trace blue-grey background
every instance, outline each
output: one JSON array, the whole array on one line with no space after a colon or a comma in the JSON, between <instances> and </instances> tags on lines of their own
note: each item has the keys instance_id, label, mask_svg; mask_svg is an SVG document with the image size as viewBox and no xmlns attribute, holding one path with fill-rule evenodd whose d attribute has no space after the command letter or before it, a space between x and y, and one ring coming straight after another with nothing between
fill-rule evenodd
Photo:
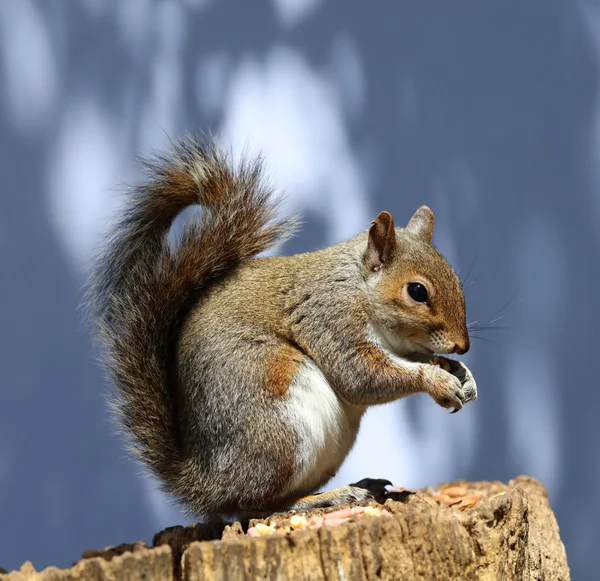
<instances>
[{"instance_id":1,"label":"blue-grey background","mask_svg":"<svg viewBox=\"0 0 600 581\"><path fill-rule=\"evenodd\" d=\"M244 148L266 154L272 182L288 195L288 208L301 210L307 223L302 233L280 251L311 250L357 233L382 209L390 210L402 225L423 202L436 212L435 242L463 277L472 268L466 284L469 319L511 328L480 333L466 359L478 381L481 399L452 417L424 396L370 411L351 457L331 485L366 477L387 477L404 486L425 485L459 477L504 480L528 472L547 484L575 579L593 579L600 564L597 521L600 517L599 397L596 360L600 233L600 3L595 0L369 3L345 0L95 0L65 1L4 0L0 1L0 567L17 568L27 558L37 567L70 565L84 549L149 538L160 528L185 521L127 457L107 418L104 380L77 309L92 250L120 202L119 187L139 176L134 160L186 131L213 130L236 154Z\"/></svg>"}]
</instances>

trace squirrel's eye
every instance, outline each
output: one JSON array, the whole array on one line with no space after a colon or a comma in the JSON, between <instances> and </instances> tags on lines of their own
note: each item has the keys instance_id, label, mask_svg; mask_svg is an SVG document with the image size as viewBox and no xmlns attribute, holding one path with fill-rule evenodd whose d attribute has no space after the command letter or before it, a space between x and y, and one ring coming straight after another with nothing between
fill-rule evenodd
<instances>
[{"instance_id":1,"label":"squirrel's eye","mask_svg":"<svg viewBox=\"0 0 600 581\"><path fill-rule=\"evenodd\" d=\"M409 283L407 289L410 297L417 302L423 303L427 302L428 298L428 293L426 288L423 284L417 283Z\"/></svg>"}]
</instances>

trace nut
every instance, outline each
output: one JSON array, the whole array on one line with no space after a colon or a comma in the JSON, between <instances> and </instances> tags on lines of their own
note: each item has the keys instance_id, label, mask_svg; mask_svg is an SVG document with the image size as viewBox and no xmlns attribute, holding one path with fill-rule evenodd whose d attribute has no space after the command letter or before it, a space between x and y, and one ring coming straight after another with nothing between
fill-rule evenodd
<instances>
[{"instance_id":1,"label":"nut","mask_svg":"<svg viewBox=\"0 0 600 581\"><path fill-rule=\"evenodd\" d=\"M430 360L430 364L433 365L441 367L443 369L448 372L451 372L451 366L447 358L440 356L436 356Z\"/></svg>"}]
</instances>

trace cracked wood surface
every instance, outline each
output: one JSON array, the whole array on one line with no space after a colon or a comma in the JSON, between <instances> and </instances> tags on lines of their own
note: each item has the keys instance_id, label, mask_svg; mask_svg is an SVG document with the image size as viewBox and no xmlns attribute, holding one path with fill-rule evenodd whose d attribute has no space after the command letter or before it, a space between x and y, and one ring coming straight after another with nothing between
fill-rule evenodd
<instances>
[{"instance_id":1,"label":"cracked wood surface","mask_svg":"<svg viewBox=\"0 0 600 581\"><path fill-rule=\"evenodd\" d=\"M225 528L205 525L169 528L155 536L153 549L139 543L95 551L86 551L83 558L70 569L60 570L52 567L38 573L28 562L19 571L0 576L0 581L57 581L83 579L118 581L127 579L204 581L225 579L378 580L509 580L566 581L570 579L566 556L556 521L543 486L531 478L519 477L505 485L498 482L469 483L462 481L441 485L437 491L425 489L407 497L404 502L389 500L384 504L393 517L373 516L353 517L342 525L253 538L245 535L239 523ZM472 507L464 510L438 503L431 495L458 485L484 497ZM275 515L263 522L287 522L290 515Z\"/></svg>"}]
</instances>

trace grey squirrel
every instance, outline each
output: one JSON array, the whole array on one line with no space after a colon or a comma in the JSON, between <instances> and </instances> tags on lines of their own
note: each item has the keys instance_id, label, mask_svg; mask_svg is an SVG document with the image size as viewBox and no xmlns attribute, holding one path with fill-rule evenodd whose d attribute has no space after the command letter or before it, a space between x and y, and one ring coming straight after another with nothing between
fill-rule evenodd
<instances>
[{"instance_id":1,"label":"grey squirrel","mask_svg":"<svg viewBox=\"0 0 600 581\"><path fill-rule=\"evenodd\" d=\"M150 177L129 193L124 214L112 232L89 281L88 303L117 394L113 405L135 452L158 478L165 490L195 515L253 514L264 510L312 508L371 498L369 487L349 486L311 495L334 475L354 444L365 409L416 393L428 393L441 407L459 409L477 396L475 381L465 365L444 358L449 372L430 362L434 353L465 353L469 348L464 296L459 279L442 255L430 243L435 218L428 207L419 208L404 229L396 227L389 212L380 212L366 232L323 250L290 256L255 257L295 231L295 220L279 218L278 201L263 182L260 158L234 166L212 141L188 139L174 145L167 155L145 163ZM181 240L173 247L167 240L174 219L189 205L202 206L202 215L186 224Z\"/></svg>"}]
</instances>

